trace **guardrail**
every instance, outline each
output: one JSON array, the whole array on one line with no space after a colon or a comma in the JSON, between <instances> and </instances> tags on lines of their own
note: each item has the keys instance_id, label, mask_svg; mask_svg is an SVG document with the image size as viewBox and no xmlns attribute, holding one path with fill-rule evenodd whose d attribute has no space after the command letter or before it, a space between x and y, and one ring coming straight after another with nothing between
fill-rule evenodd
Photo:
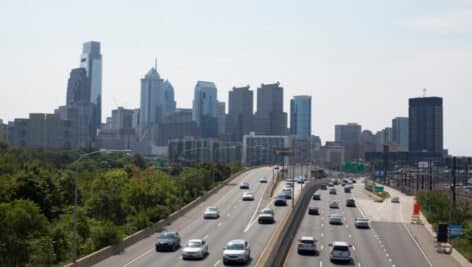
<instances>
[{"instance_id":1,"label":"guardrail","mask_svg":"<svg viewBox=\"0 0 472 267\"><path fill-rule=\"evenodd\" d=\"M266 246L265 251L270 251L270 253L261 256L255 266L273 267L276 266L283 266L288 252L304 215L313 193L318 189L322 183L328 183L328 178L312 181L305 186L293 209L287 212L281 221L280 228L274 230L273 234Z\"/></svg>"},{"instance_id":2,"label":"guardrail","mask_svg":"<svg viewBox=\"0 0 472 267\"><path fill-rule=\"evenodd\" d=\"M166 219L163 219L151 226L141 230L126 237L118 244L105 247L88 255L79 258L75 264L71 263L66 265L68 267L75 267L90 266L98 263L108 258L121 252L126 248L147 237L159 231L177 219L185 215L190 210L207 199L233 180L234 179L244 173L262 166L252 167L246 168L235 173L204 194L168 216Z\"/></svg>"}]
</instances>

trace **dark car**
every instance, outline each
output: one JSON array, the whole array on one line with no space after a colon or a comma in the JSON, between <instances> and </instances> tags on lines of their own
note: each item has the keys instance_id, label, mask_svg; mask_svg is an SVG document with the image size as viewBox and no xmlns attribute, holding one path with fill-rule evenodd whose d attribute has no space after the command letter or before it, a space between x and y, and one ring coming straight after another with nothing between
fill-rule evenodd
<instances>
[{"instance_id":1,"label":"dark car","mask_svg":"<svg viewBox=\"0 0 472 267\"><path fill-rule=\"evenodd\" d=\"M323 190L327 190L327 185L325 184L321 184L321 185L320 189Z\"/></svg>"},{"instance_id":2,"label":"dark car","mask_svg":"<svg viewBox=\"0 0 472 267\"><path fill-rule=\"evenodd\" d=\"M322 192L316 191L313 195L312 199L315 200L321 200L321 193Z\"/></svg>"},{"instance_id":3,"label":"dark car","mask_svg":"<svg viewBox=\"0 0 472 267\"><path fill-rule=\"evenodd\" d=\"M334 185L338 185L339 184L338 180L334 180L333 184L334 182Z\"/></svg>"},{"instance_id":4,"label":"dark car","mask_svg":"<svg viewBox=\"0 0 472 267\"><path fill-rule=\"evenodd\" d=\"M177 250L180 246L180 236L178 232L172 231L167 231L169 232L164 232L160 235L156 241L155 246L156 251L173 251Z\"/></svg>"},{"instance_id":5,"label":"dark car","mask_svg":"<svg viewBox=\"0 0 472 267\"><path fill-rule=\"evenodd\" d=\"M351 187L345 187L344 190L345 193L351 193Z\"/></svg>"},{"instance_id":6,"label":"dark car","mask_svg":"<svg viewBox=\"0 0 472 267\"><path fill-rule=\"evenodd\" d=\"M350 198L346 200L346 206L349 207L354 207L356 206L355 201L354 199Z\"/></svg>"},{"instance_id":7,"label":"dark car","mask_svg":"<svg viewBox=\"0 0 472 267\"><path fill-rule=\"evenodd\" d=\"M287 203L286 199L284 195L279 195L275 198L274 203L274 205L277 206L286 206L287 204Z\"/></svg>"},{"instance_id":8,"label":"dark car","mask_svg":"<svg viewBox=\"0 0 472 267\"><path fill-rule=\"evenodd\" d=\"M319 208L317 207L310 206L308 209L308 214L313 215L317 215L321 214L319 212Z\"/></svg>"}]
</instances>

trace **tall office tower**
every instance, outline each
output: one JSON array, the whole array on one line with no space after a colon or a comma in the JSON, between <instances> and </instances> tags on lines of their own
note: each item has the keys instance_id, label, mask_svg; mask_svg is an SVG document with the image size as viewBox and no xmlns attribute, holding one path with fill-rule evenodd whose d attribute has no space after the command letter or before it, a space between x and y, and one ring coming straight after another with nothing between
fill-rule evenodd
<instances>
[{"instance_id":1,"label":"tall office tower","mask_svg":"<svg viewBox=\"0 0 472 267\"><path fill-rule=\"evenodd\" d=\"M216 137L218 133L217 110L217 88L213 82L202 81L198 81L195 87L194 92L194 97L192 111L192 119L196 122L199 129L201 137Z\"/></svg>"},{"instance_id":2,"label":"tall office tower","mask_svg":"<svg viewBox=\"0 0 472 267\"><path fill-rule=\"evenodd\" d=\"M345 160L357 160L362 157L363 157L360 153L360 144L361 126L356 123L350 123L343 125L335 125L335 141L343 144L345 148Z\"/></svg>"},{"instance_id":3,"label":"tall office tower","mask_svg":"<svg viewBox=\"0 0 472 267\"><path fill-rule=\"evenodd\" d=\"M229 92L229 107L226 124L226 130L228 138L233 141L237 141L241 142L244 135L248 134L254 130L253 98L253 91L251 91L249 85L244 87L233 87L232 91Z\"/></svg>"},{"instance_id":4,"label":"tall office tower","mask_svg":"<svg viewBox=\"0 0 472 267\"><path fill-rule=\"evenodd\" d=\"M294 96L291 101L290 114L290 132L292 135L303 136L307 137L311 135L311 96Z\"/></svg>"},{"instance_id":5,"label":"tall office tower","mask_svg":"<svg viewBox=\"0 0 472 267\"><path fill-rule=\"evenodd\" d=\"M144 128L161 122L163 117L167 114L175 111L174 90L170 82L161 78L155 67L152 67L148 72L143 79L141 79L140 111L139 116L139 127Z\"/></svg>"},{"instance_id":6,"label":"tall office tower","mask_svg":"<svg viewBox=\"0 0 472 267\"><path fill-rule=\"evenodd\" d=\"M409 151L414 151L443 152L443 110L442 106L443 102L442 98L438 97L424 97L420 98L409 98Z\"/></svg>"},{"instance_id":7,"label":"tall office tower","mask_svg":"<svg viewBox=\"0 0 472 267\"><path fill-rule=\"evenodd\" d=\"M90 102L90 98L89 81L87 77L86 70L83 68L76 68L71 70L69 79L68 79L66 104L69 105L79 102Z\"/></svg>"},{"instance_id":8,"label":"tall office tower","mask_svg":"<svg viewBox=\"0 0 472 267\"><path fill-rule=\"evenodd\" d=\"M86 72L89 81L90 99L89 101L96 106L95 120L95 124L99 128L101 124L102 112L102 56L100 52L100 43L95 41L91 41L83 44L83 48L81 56L81 62L80 67L84 68Z\"/></svg>"},{"instance_id":9,"label":"tall office tower","mask_svg":"<svg viewBox=\"0 0 472 267\"><path fill-rule=\"evenodd\" d=\"M287 114L283 110L283 87L281 87L279 82L272 84L262 84L257 90L257 110L255 116L255 130L258 135L285 135L287 130Z\"/></svg>"},{"instance_id":10,"label":"tall office tower","mask_svg":"<svg viewBox=\"0 0 472 267\"><path fill-rule=\"evenodd\" d=\"M224 138L225 136L225 132L226 114L226 104L227 103L218 101L217 104L217 113L218 133L218 137L220 138Z\"/></svg>"},{"instance_id":11,"label":"tall office tower","mask_svg":"<svg viewBox=\"0 0 472 267\"><path fill-rule=\"evenodd\" d=\"M405 147L404 148L408 149L409 143L408 145L409 133L409 118L407 117L397 117L392 120L392 140L396 143L401 145Z\"/></svg>"}]
</instances>

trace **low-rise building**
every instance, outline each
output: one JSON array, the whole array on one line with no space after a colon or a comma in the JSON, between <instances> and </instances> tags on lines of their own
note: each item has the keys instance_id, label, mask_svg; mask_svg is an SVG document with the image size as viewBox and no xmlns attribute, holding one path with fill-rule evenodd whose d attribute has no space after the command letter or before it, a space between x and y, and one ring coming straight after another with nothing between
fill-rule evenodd
<instances>
[{"instance_id":1,"label":"low-rise building","mask_svg":"<svg viewBox=\"0 0 472 267\"><path fill-rule=\"evenodd\" d=\"M243 135L242 154L242 161L243 165L259 165L266 164L275 165L273 164L282 165L288 165L288 157L285 157L285 161L283 156L277 154L277 150L288 149L291 147L289 136L263 135L256 135L253 131L248 135Z\"/></svg>"},{"instance_id":2,"label":"low-rise building","mask_svg":"<svg viewBox=\"0 0 472 267\"><path fill-rule=\"evenodd\" d=\"M241 161L241 142L235 142L221 141L216 139L210 138L185 137L181 139L173 139L169 140L168 150L169 162L174 163L180 163L188 165L195 162L207 162L225 164L237 161Z\"/></svg>"}]
</instances>

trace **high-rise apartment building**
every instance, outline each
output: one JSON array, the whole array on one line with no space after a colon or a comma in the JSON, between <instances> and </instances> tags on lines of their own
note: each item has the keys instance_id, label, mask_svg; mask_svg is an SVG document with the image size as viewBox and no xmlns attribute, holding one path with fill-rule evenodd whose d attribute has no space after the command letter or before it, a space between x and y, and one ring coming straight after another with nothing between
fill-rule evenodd
<instances>
[{"instance_id":1,"label":"high-rise apartment building","mask_svg":"<svg viewBox=\"0 0 472 267\"><path fill-rule=\"evenodd\" d=\"M217 88L213 82L202 81L198 81L195 87L194 91L194 95L192 113L192 119L196 122L199 129L201 137L217 137L218 133L218 113Z\"/></svg>"},{"instance_id":2,"label":"high-rise apartment building","mask_svg":"<svg viewBox=\"0 0 472 267\"><path fill-rule=\"evenodd\" d=\"M233 141L237 141L241 142L243 136L249 133L254 130L253 98L253 91L251 91L249 85L244 87L233 87L229 93L229 97L228 102L229 103L227 119L226 124L226 130L228 138Z\"/></svg>"},{"instance_id":3,"label":"high-rise apartment building","mask_svg":"<svg viewBox=\"0 0 472 267\"><path fill-rule=\"evenodd\" d=\"M219 138L223 138L225 137L225 133L226 113L226 104L227 103L218 101L217 105L217 112L218 136Z\"/></svg>"},{"instance_id":4,"label":"high-rise apartment building","mask_svg":"<svg viewBox=\"0 0 472 267\"><path fill-rule=\"evenodd\" d=\"M345 149L345 160L357 160L363 156L360 153L360 144L361 126L356 123L350 123L343 125L335 125L335 142L343 144Z\"/></svg>"},{"instance_id":5,"label":"high-rise apartment building","mask_svg":"<svg viewBox=\"0 0 472 267\"><path fill-rule=\"evenodd\" d=\"M89 93L90 97L89 101L96 106L95 123L99 128L101 124L102 114L102 56L100 50L100 43L95 41L91 41L83 44L80 67L85 69L89 84Z\"/></svg>"},{"instance_id":6,"label":"high-rise apartment building","mask_svg":"<svg viewBox=\"0 0 472 267\"><path fill-rule=\"evenodd\" d=\"M283 110L283 87L281 87L279 82L272 84L262 84L257 90L257 110L255 114L255 130L258 135L285 135L287 130L287 114Z\"/></svg>"},{"instance_id":7,"label":"high-rise apartment building","mask_svg":"<svg viewBox=\"0 0 472 267\"><path fill-rule=\"evenodd\" d=\"M90 87L89 80L85 68L76 68L71 70L70 75L67 86L67 91L66 96L67 94L66 104L69 105L79 102L90 102Z\"/></svg>"},{"instance_id":8,"label":"high-rise apartment building","mask_svg":"<svg viewBox=\"0 0 472 267\"><path fill-rule=\"evenodd\" d=\"M409 98L409 151L415 152L424 151L442 153L443 151L443 106L442 108L443 100L439 97L424 97L420 98Z\"/></svg>"},{"instance_id":9,"label":"high-rise apartment building","mask_svg":"<svg viewBox=\"0 0 472 267\"><path fill-rule=\"evenodd\" d=\"M409 143L408 141L409 137L409 121L408 117L397 117L392 120L392 141L403 146L407 149L408 149Z\"/></svg>"},{"instance_id":10,"label":"high-rise apartment building","mask_svg":"<svg viewBox=\"0 0 472 267\"><path fill-rule=\"evenodd\" d=\"M169 81L162 79L157 71L156 67L152 67L148 72L143 79L141 79L140 109L139 118L139 127L142 128L149 127L155 124L160 123L165 115L175 111L176 105L174 98L174 90Z\"/></svg>"},{"instance_id":11,"label":"high-rise apartment building","mask_svg":"<svg viewBox=\"0 0 472 267\"><path fill-rule=\"evenodd\" d=\"M293 135L302 136L306 137L311 136L311 96L294 96L290 103L290 133Z\"/></svg>"}]
</instances>

